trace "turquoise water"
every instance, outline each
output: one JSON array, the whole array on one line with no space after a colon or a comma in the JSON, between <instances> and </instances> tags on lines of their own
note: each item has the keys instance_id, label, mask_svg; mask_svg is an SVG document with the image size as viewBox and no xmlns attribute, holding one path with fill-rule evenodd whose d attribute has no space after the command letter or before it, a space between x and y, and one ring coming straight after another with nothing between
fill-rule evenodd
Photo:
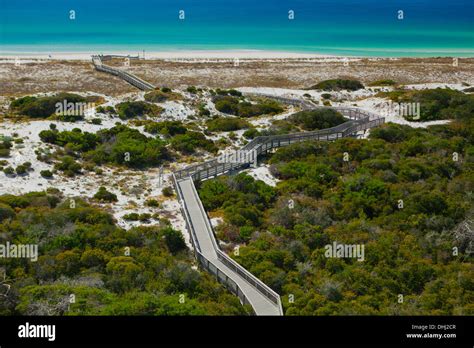
<instances>
[{"instance_id":1,"label":"turquoise water","mask_svg":"<svg viewBox=\"0 0 474 348\"><path fill-rule=\"evenodd\" d=\"M19 52L65 52L82 51L86 52L139 51L205 50L268 50L345 55L378 56L474 56L474 1L470 0L253 0L35 0L0 0L0 53ZM69 19L69 10L75 10L76 20ZM292 9L295 14L294 20L288 20L288 13ZM404 11L404 20L397 19L399 9ZM180 20L178 16L180 10L184 10L185 20Z\"/></svg>"}]
</instances>

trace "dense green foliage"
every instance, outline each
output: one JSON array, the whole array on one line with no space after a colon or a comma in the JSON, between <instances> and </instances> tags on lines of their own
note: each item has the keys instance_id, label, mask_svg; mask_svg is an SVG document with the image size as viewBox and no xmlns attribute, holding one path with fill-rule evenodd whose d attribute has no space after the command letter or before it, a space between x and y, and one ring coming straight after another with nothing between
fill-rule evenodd
<instances>
[{"instance_id":1,"label":"dense green foliage","mask_svg":"<svg viewBox=\"0 0 474 348\"><path fill-rule=\"evenodd\" d=\"M269 187L260 181L256 181L251 177L243 173L232 177L227 177L223 176L213 180L203 182L200 190L200 194L206 210L211 210L222 209L226 220L234 226L229 233L237 238L237 240L247 240L249 236L245 234L249 227L260 227L263 222L263 212L274 200L276 194L273 188Z\"/></svg>"},{"instance_id":2,"label":"dense green foliage","mask_svg":"<svg viewBox=\"0 0 474 348\"><path fill-rule=\"evenodd\" d=\"M144 129L145 131L152 134L156 134L159 133L166 136L173 136L179 134L186 134L187 129L181 121L168 121L156 122L150 121L144 124Z\"/></svg>"},{"instance_id":3,"label":"dense green foliage","mask_svg":"<svg viewBox=\"0 0 474 348\"><path fill-rule=\"evenodd\" d=\"M347 79L333 79L329 80L322 81L308 89L314 89L328 91L338 91L342 90L355 91L360 89L364 89L364 85L360 81Z\"/></svg>"},{"instance_id":4,"label":"dense green foliage","mask_svg":"<svg viewBox=\"0 0 474 348\"><path fill-rule=\"evenodd\" d=\"M347 121L343 116L343 115L333 109L325 108L299 112L292 115L288 118L289 121L305 130L309 131L334 127Z\"/></svg>"},{"instance_id":5,"label":"dense green foliage","mask_svg":"<svg viewBox=\"0 0 474 348\"><path fill-rule=\"evenodd\" d=\"M204 134L199 132L188 131L184 134L180 134L175 136L171 139L171 147L175 150L180 152L184 154L190 154L194 153L197 149L201 149L211 153L215 153L219 150L212 140L207 139Z\"/></svg>"},{"instance_id":6,"label":"dense green foliage","mask_svg":"<svg viewBox=\"0 0 474 348\"><path fill-rule=\"evenodd\" d=\"M162 110L159 106L149 103L142 101L134 101L130 102L123 102L116 105L116 109L118 114L121 119L128 119L133 118L139 116L148 116L155 117L161 114Z\"/></svg>"},{"instance_id":7,"label":"dense green foliage","mask_svg":"<svg viewBox=\"0 0 474 348\"><path fill-rule=\"evenodd\" d=\"M83 103L88 101L87 98L71 93L59 93L59 94L52 96L39 97L27 96L13 100L10 105L10 110L16 114L36 118L46 118L56 113L56 103Z\"/></svg>"},{"instance_id":8,"label":"dense green foliage","mask_svg":"<svg viewBox=\"0 0 474 348\"><path fill-rule=\"evenodd\" d=\"M6 270L6 279L11 288L7 295L0 302L0 315L200 315L245 314L246 309L240 305L238 298L225 291L212 277L191 268L194 262L192 255L186 249L181 234L166 225L133 228L126 231L115 226L112 218L108 213L90 206L77 197L75 208L70 208L69 200L64 200L56 194L48 194L41 192L19 196L5 195L0 197L0 243L35 244L39 246L37 262L24 258L0 258L0 266ZM71 295L75 295L75 303L68 303ZM180 302L180 294L184 300Z\"/></svg>"},{"instance_id":9,"label":"dense green foliage","mask_svg":"<svg viewBox=\"0 0 474 348\"><path fill-rule=\"evenodd\" d=\"M221 112L237 116L244 117L250 117L264 115L272 115L280 113L284 111L283 107L277 102L273 100L268 99L264 99L255 103L247 102L249 101L242 100L237 97L233 96L216 96L213 100L215 104L216 109Z\"/></svg>"},{"instance_id":10,"label":"dense green foliage","mask_svg":"<svg viewBox=\"0 0 474 348\"><path fill-rule=\"evenodd\" d=\"M400 90L389 92L380 92L379 96L388 97L398 103L420 103L420 119L414 119L411 115L405 118L416 121L424 121L448 119L468 119L473 117L474 113L474 95L470 95L456 90L437 88L438 89L411 91Z\"/></svg>"},{"instance_id":11,"label":"dense green foliage","mask_svg":"<svg viewBox=\"0 0 474 348\"><path fill-rule=\"evenodd\" d=\"M45 178L51 178L53 177L53 173L49 170L42 170L41 172L40 170L40 175Z\"/></svg>"},{"instance_id":12,"label":"dense green foliage","mask_svg":"<svg viewBox=\"0 0 474 348\"><path fill-rule=\"evenodd\" d=\"M219 238L236 243L246 242L235 257L238 262L282 295L286 315L397 315L402 314L431 315L474 314L474 274L468 249L472 224L472 204L474 144L472 119L468 122L418 129L392 124L371 131L371 140L342 139L332 143L320 142L301 143L279 149L270 159L271 171L281 181L273 188L242 174L236 177L222 177L202 183L200 194L206 209L223 213L224 221L217 229ZM353 258L331 258L325 256L325 246L334 242L365 245L365 260L360 262ZM344 153L349 154L349 161L343 161ZM458 247L459 255L453 253L453 246ZM288 301L290 294L294 296L294 304ZM403 304L398 302L400 293L404 298Z\"/></svg>"},{"instance_id":13,"label":"dense green foliage","mask_svg":"<svg viewBox=\"0 0 474 348\"><path fill-rule=\"evenodd\" d=\"M39 135L42 141L64 147L82 154L83 158L90 160L98 164L108 163L119 164L131 167L143 167L157 165L170 158L170 156L162 140L148 137L144 135L137 130L122 125L118 125L110 129L104 129L99 131L95 134L87 132L83 132L77 128L71 131L64 131L60 132L55 129L41 131Z\"/></svg>"},{"instance_id":14,"label":"dense green foliage","mask_svg":"<svg viewBox=\"0 0 474 348\"><path fill-rule=\"evenodd\" d=\"M207 122L207 126L208 130L212 132L221 131L227 132L228 131L233 131L251 127L251 124L243 119L226 117L227 118L218 118L211 120Z\"/></svg>"}]
</instances>

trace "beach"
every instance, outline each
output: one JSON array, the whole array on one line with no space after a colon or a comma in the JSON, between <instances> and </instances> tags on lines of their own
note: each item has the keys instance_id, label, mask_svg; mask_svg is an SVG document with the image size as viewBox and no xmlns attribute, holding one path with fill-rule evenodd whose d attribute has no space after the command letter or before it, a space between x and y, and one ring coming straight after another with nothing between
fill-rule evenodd
<instances>
[{"instance_id":1,"label":"beach","mask_svg":"<svg viewBox=\"0 0 474 348\"><path fill-rule=\"evenodd\" d=\"M216 59L305 59L329 57L342 58L335 56L311 53L294 52L263 50L177 50L173 51L157 51L145 52L145 59L178 59L189 60ZM15 59L26 60L90 60L92 54L101 54L101 52L96 52L92 51L86 52L56 52L52 53L44 52L32 52L12 51L10 52L0 51L0 60L13 62ZM143 58L143 51L115 51L106 53L117 55L128 56L139 56Z\"/></svg>"},{"instance_id":2,"label":"beach","mask_svg":"<svg viewBox=\"0 0 474 348\"><path fill-rule=\"evenodd\" d=\"M191 85L214 88L260 87L301 89L307 88L322 80L337 78L352 78L360 80L366 84L383 79L391 79L401 84L436 83L440 85L462 83L474 85L474 58L460 58L456 61L452 58L364 58L311 55L303 55L296 53L265 51L199 51L184 51L179 54L175 53L156 52L156 57L145 52L146 60L130 60L129 67L126 59L114 59L106 63L130 72L159 87L184 88ZM117 77L95 71L91 61L91 56L94 52L84 53L56 53L50 58L36 54L15 57L13 56L0 58L0 94L5 97L36 93L63 91L90 92L113 95L135 92L135 88ZM134 52L121 52L132 56Z\"/></svg>"}]
</instances>

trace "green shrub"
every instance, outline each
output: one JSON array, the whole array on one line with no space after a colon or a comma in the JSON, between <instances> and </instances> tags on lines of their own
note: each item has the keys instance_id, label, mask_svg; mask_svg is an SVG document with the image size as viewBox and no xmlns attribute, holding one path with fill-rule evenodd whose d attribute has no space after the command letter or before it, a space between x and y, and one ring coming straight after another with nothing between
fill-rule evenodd
<instances>
[{"instance_id":1,"label":"green shrub","mask_svg":"<svg viewBox=\"0 0 474 348\"><path fill-rule=\"evenodd\" d=\"M164 235L165 237L165 241L169 251L174 254L182 250L186 250L186 245L183 237L181 233L169 227L163 230Z\"/></svg>"},{"instance_id":2,"label":"green shrub","mask_svg":"<svg viewBox=\"0 0 474 348\"><path fill-rule=\"evenodd\" d=\"M108 191L105 187L101 186L97 192L97 193L94 194L94 199L96 199L102 202L115 202L118 200L116 195Z\"/></svg>"},{"instance_id":3,"label":"green shrub","mask_svg":"<svg viewBox=\"0 0 474 348\"><path fill-rule=\"evenodd\" d=\"M51 178L53 177L53 173L49 170L42 170L41 172L40 170L40 175L45 178Z\"/></svg>"},{"instance_id":4,"label":"green shrub","mask_svg":"<svg viewBox=\"0 0 474 348\"><path fill-rule=\"evenodd\" d=\"M246 101L242 101L238 98L231 96L218 96L214 98L215 107L218 111L229 114L242 117L252 117L266 114L271 115L280 113L284 111L283 107L277 102L273 100L269 99L264 99L254 104Z\"/></svg>"},{"instance_id":5,"label":"green shrub","mask_svg":"<svg viewBox=\"0 0 474 348\"><path fill-rule=\"evenodd\" d=\"M243 133L243 136L248 139L252 139L260 135L260 132L255 128L251 128L247 130Z\"/></svg>"},{"instance_id":6,"label":"green shrub","mask_svg":"<svg viewBox=\"0 0 474 348\"><path fill-rule=\"evenodd\" d=\"M129 214L125 214L123 217L124 220L133 221L138 221L139 219L139 214L137 213L127 213Z\"/></svg>"},{"instance_id":7,"label":"green shrub","mask_svg":"<svg viewBox=\"0 0 474 348\"><path fill-rule=\"evenodd\" d=\"M202 149L209 152L214 153L218 150L216 146L212 140L208 140L202 133L196 132L188 132L185 134L181 134L177 135L171 139L171 147L177 151L179 151L185 154L190 154L194 153L198 149Z\"/></svg>"},{"instance_id":8,"label":"green shrub","mask_svg":"<svg viewBox=\"0 0 474 348\"><path fill-rule=\"evenodd\" d=\"M196 87L194 86L189 86L188 88L187 86L187 90L186 88L187 92L188 92L192 94L196 94L198 92Z\"/></svg>"},{"instance_id":9,"label":"green shrub","mask_svg":"<svg viewBox=\"0 0 474 348\"><path fill-rule=\"evenodd\" d=\"M219 131L223 131L225 132L238 130L251 127L250 123L244 120L236 118L217 118L207 122L207 126L208 130L212 132Z\"/></svg>"},{"instance_id":10,"label":"green shrub","mask_svg":"<svg viewBox=\"0 0 474 348\"><path fill-rule=\"evenodd\" d=\"M160 203L155 199L148 199L145 201L145 205L149 207L159 207L160 205Z\"/></svg>"},{"instance_id":11,"label":"green shrub","mask_svg":"<svg viewBox=\"0 0 474 348\"><path fill-rule=\"evenodd\" d=\"M165 197L170 197L174 195L174 191L172 187L170 186L168 186L163 188L162 193Z\"/></svg>"},{"instance_id":12,"label":"green shrub","mask_svg":"<svg viewBox=\"0 0 474 348\"><path fill-rule=\"evenodd\" d=\"M360 89L364 89L363 84L359 81L355 80L343 79L334 79L322 81L308 89L314 89L328 91L337 91L344 90L355 91Z\"/></svg>"},{"instance_id":13,"label":"green shrub","mask_svg":"<svg viewBox=\"0 0 474 348\"><path fill-rule=\"evenodd\" d=\"M12 147L13 146L10 140L9 139L1 138L0 139L0 157L9 157L10 155L10 150Z\"/></svg>"},{"instance_id":14,"label":"green shrub","mask_svg":"<svg viewBox=\"0 0 474 348\"><path fill-rule=\"evenodd\" d=\"M139 215L139 221L144 222L146 222L150 220L151 218L151 214L147 213L144 213Z\"/></svg>"},{"instance_id":15,"label":"green shrub","mask_svg":"<svg viewBox=\"0 0 474 348\"><path fill-rule=\"evenodd\" d=\"M163 121L161 122L149 122L145 124L144 129L147 133L155 134L159 133L168 136L173 136L179 134L186 134L187 129L181 121Z\"/></svg>"},{"instance_id":16,"label":"green shrub","mask_svg":"<svg viewBox=\"0 0 474 348\"><path fill-rule=\"evenodd\" d=\"M305 130L313 130L329 128L336 126L343 123L347 121L343 116L343 115L336 111L328 108L329 109L318 109L307 111L302 111L294 114L289 117L288 120L293 123L301 127Z\"/></svg>"},{"instance_id":17,"label":"green shrub","mask_svg":"<svg viewBox=\"0 0 474 348\"><path fill-rule=\"evenodd\" d=\"M15 212L9 205L2 203L0 203L0 223L5 220L11 218L12 218L15 216Z\"/></svg>"},{"instance_id":18,"label":"green shrub","mask_svg":"<svg viewBox=\"0 0 474 348\"><path fill-rule=\"evenodd\" d=\"M46 118L53 115L57 110L57 103L83 103L87 102L87 98L71 93L60 93L54 96L36 97L28 96L16 99L10 104L10 110L19 115L28 116L34 118Z\"/></svg>"},{"instance_id":19,"label":"green shrub","mask_svg":"<svg viewBox=\"0 0 474 348\"><path fill-rule=\"evenodd\" d=\"M121 119L130 119L130 118L146 116L156 117L160 115L162 111L162 109L156 105L152 104L142 101L134 101L130 102L123 102L116 105L116 109L118 114Z\"/></svg>"},{"instance_id":20,"label":"green shrub","mask_svg":"<svg viewBox=\"0 0 474 348\"><path fill-rule=\"evenodd\" d=\"M63 173L67 176L72 177L76 175L81 173L81 168L80 164L75 161L71 156L63 156L60 160L60 162L56 163L54 167L57 170L63 171Z\"/></svg>"},{"instance_id":21,"label":"green shrub","mask_svg":"<svg viewBox=\"0 0 474 348\"><path fill-rule=\"evenodd\" d=\"M3 172L7 175L13 175L15 172L15 170L10 166L5 168L4 167Z\"/></svg>"},{"instance_id":22,"label":"green shrub","mask_svg":"<svg viewBox=\"0 0 474 348\"><path fill-rule=\"evenodd\" d=\"M26 166L22 165L18 165L16 168L16 174L18 175L22 175L27 173L28 169Z\"/></svg>"}]
</instances>

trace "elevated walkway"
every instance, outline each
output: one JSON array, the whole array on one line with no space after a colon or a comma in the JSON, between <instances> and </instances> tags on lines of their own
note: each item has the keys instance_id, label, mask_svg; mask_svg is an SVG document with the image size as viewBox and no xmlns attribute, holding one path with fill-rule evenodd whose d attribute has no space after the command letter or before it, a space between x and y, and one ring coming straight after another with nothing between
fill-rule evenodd
<instances>
[{"instance_id":1,"label":"elevated walkway","mask_svg":"<svg viewBox=\"0 0 474 348\"><path fill-rule=\"evenodd\" d=\"M108 60L116 56L108 56L94 55L92 57L92 61L96 70L108 73L117 76L126 81L132 85L140 89L145 91L147 90L151 90L155 89L155 86L147 82L132 74L117 68L106 65L102 62L105 60ZM134 59L138 59L138 57L133 57L125 56L125 58Z\"/></svg>"},{"instance_id":2,"label":"elevated walkway","mask_svg":"<svg viewBox=\"0 0 474 348\"><path fill-rule=\"evenodd\" d=\"M331 141L345 137L353 136L359 132L384 124L384 118L374 114L355 108L334 108L350 120L335 127L322 130L283 135L257 137L239 150L249 154L247 162L239 163L223 163L217 158L176 171L173 175L173 181L181 205L181 209L194 246L197 259L201 266L213 275L231 291L239 297L242 303L251 305L256 315L283 315L280 296L274 291L223 252L219 248L209 219L196 190L194 182L211 178L228 172L247 167L255 160L257 156L272 149L308 140ZM294 105L298 104L304 109L313 109L320 108L304 101L284 98L276 98L283 102L290 102Z\"/></svg>"}]
</instances>

